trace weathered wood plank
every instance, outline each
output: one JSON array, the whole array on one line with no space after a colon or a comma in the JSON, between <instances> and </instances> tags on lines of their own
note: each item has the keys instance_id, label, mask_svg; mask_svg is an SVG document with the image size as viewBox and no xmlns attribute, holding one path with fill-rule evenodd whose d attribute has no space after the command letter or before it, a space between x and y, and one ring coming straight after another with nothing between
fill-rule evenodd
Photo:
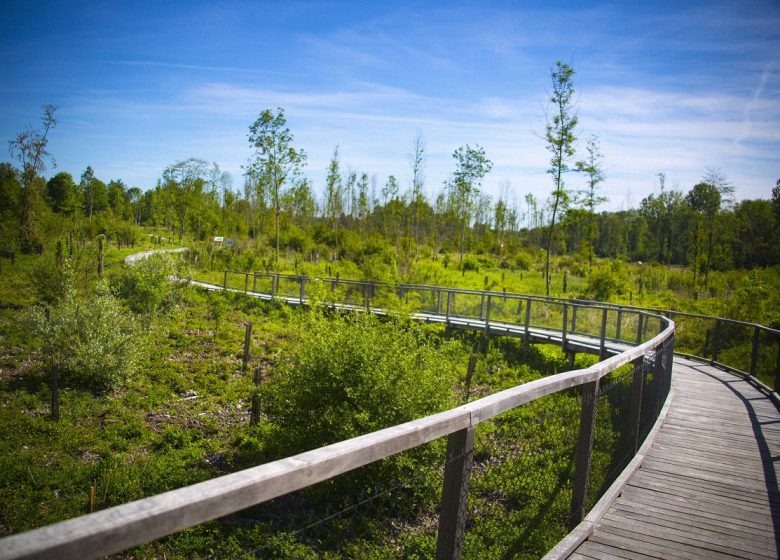
<instances>
[{"instance_id":1,"label":"weathered wood plank","mask_svg":"<svg viewBox=\"0 0 780 560\"><path fill-rule=\"evenodd\" d=\"M780 524L780 490L776 487L780 476L780 462L767 463L767 454L776 457L780 452L780 417L773 403L746 382L709 367L678 359L673 380L675 394L671 409L654 444L637 472L588 540L577 549L577 553L589 558L632 558L632 553L654 558L682 558L694 560L716 558L778 558L778 540L776 532Z\"/></svg>"}]
</instances>

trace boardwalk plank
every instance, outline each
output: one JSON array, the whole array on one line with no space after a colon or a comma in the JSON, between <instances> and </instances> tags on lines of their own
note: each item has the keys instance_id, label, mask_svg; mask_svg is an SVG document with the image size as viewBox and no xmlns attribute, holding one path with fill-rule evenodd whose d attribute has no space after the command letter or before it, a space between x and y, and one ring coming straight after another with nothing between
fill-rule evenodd
<instances>
[{"instance_id":1,"label":"boardwalk plank","mask_svg":"<svg viewBox=\"0 0 780 560\"><path fill-rule=\"evenodd\" d=\"M745 381L709 366L676 358L673 377L675 396L664 424L642 465L589 537L576 551L582 559L647 560L651 558L698 560L737 558L764 560L778 558L778 529L780 525L780 460L780 415L772 402Z\"/></svg>"}]
</instances>

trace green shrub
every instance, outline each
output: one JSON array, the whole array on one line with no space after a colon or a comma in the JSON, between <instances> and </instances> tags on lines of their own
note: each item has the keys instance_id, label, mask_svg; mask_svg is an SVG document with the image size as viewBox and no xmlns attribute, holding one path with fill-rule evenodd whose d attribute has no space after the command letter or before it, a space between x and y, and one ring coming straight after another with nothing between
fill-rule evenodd
<instances>
[{"instance_id":1,"label":"green shrub","mask_svg":"<svg viewBox=\"0 0 780 560\"><path fill-rule=\"evenodd\" d=\"M393 320L381 321L372 314L337 315L329 319L317 311L305 315L300 335L294 339L270 372L269 379L259 390L261 409L268 420L253 433L262 439L262 448L242 452L244 462L279 458L341 441L442 411L454 405L458 370L455 358L459 344L435 337L414 325L404 326ZM327 504L358 492L373 492L385 487L398 487L402 499L374 502L374 508L391 507L395 513L411 514L424 503L431 504L435 497L439 482L435 466L443 460L443 439L427 444L371 464L310 489L307 494L320 504Z\"/></svg>"},{"instance_id":2,"label":"green shrub","mask_svg":"<svg viewBox=\"0 0 780 560\"><path fill-rule=\"evenodd\" d=\"M126 301L128 305L134 312L151 317L170 310L180 302L189 272L184 263L178 256L165 253L158 253L139 260L134 264L123 267L110 281L112 292ZM174 276L181 280L174 280Z\"/></svg>"},{"instance_id":3,"label":"green shrub","mask_svg":"<svg viewBox=\"0 0 780 560\"><path fill-rule=\"evenodd\" d=\"M529 270L533 262L533 257L529 254L523 251L518 253L514 258L514 265L517 269L522 270Z\"/></svg>"},{"instance_id":4,"label":"green shrub","mask_svg":"<svg viewBox=\"0 0 780 560\"><path fill-rule=\"evenodd\" d=\"M34 308L28 314L27 321L32 335L40 341L40 349L43 354L61 365L64 379L84 387L103 392L122 385L136 370L141 358L141 335L133 317L124 310L117 299L113 297L105 284L98 284L93 297L87 300L78 297L69 281L64 296L58 304L50 308L48 321L43 308Z\"/></svg>"},{"instance_id":5,"label":"green shrub","mask_svg":"<svg viewBox=\"0 0 780 560\"><path fill-rule=\"evenodd\" d=\"M591 299L598 301L608 301L616 294L621 294L626 291L629 283L627 272L619 261L612 261L610 265L594 268L588 277L588 285L585 297Z\"/></svg>"},{"instance_id":6,"label":"green shrub","mask_svg":"<svg viewBox=\"0 0 780 560\"><path fill-rule=\"evenodd\" d=\"M392 321L382 322L373 315L359 314L327 318L315 311L306 316L302 335L294 340L275 366L261 392L262 407L268 418L284 432L284 454L295 453L343 440L444 410L453 403L453 388L456 382L452 360L457 347L454 342L436 340L416 326L402 327Z\"/></svg>"},{"instance_id":7,"label":"green shrub","mask_svg":"<svg viewBox=\"0 0 780 560\"><path fill-rule=\"evenodd\" d=\"M478 272L480 267L479 261L474 257L470 255L465 256L461 265L461 269L464 271L473 271Z\"/></svg>"}]
</instances>

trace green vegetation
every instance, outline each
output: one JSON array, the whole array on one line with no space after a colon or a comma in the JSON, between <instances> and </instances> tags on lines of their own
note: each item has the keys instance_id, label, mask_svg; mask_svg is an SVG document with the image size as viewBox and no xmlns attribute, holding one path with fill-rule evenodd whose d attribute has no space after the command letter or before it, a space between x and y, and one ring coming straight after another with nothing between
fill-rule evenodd
<instances>
[{"instance_id":1,"label":"green vegetation","mask_svg":"<svg viewBox=\"0 0 780 560\"><path fill-rule=\"evenodd\" d=\"M423 190L425 143L418 132L410 160L413 181L406 194L392 175L379 194L367 171L342 173L338 147L334 151L320 208L311 185L299 173L305 155L292 147L283 112L264 111L251 129L255 156L242 193L232 190L230 177L203 160L189 159L169 165L154 188L144 191L115 180L104 183L88 167L77 182L66 172L44 179L48 135L55 125L54 107L45 107L41 131L27 130L10 143L19 167L0 165L0 536L154 494L424 415L565 369L569 363L558 348L523 348L520 343L410 324L409 312L432 302L383 292L373 303L393 311L385 318L292 308L235 294L212 293L187 286L187 277L223 284L226 270L280 272L384 282L391 287L407 283L608 300L642 306L685 310L780 326L780 182L770 200L732 201L732 185L712 169L687 193L667 189L661 173L659 191L643 199L639 209L597 213L601 155L594 139L578 169L588 175L588 188L571 202L560 181L548 205L527 194L525 210L505 190L495 203L479 189L492 164L481 147L457 149L452 180L429 200ZM438 441L313 488L146 545L120 557L208 558L216 557L387 558L427 558L433 553L444 444ZM566 533L579 395L568 390L479 425L466 555L471 558L536 557ZM626 374L623 370L607 381L610 390L600 399L592 486L603 487L623 462ZM682 318L676 347L704 355L714 352L712 322ZM719 361L749 368L752 331L722 328ZM560 179L574 153L571 118L564 98L558 125L553 119L548 140L561 140L554 175ZM351 286L310 282L306 293L317 302L346 296ZM188 245L188 257L158 255L129 266L122 261L129 253ZM766 336L756 357L761 372L774 371L778 343ZM245 323L254 323L248 372L241 368ZM232 274L227 286L251 290L254 277ZM457 298L455 309L473 312L481 296ZM560 310L541 310L545 324L560 325ZM470 355L479 356L471 384L464 382ZM277 293L296 296L297 282L276 286ZM516 309L499 308L495 311L507 320L518 320ZM566 88L570 68L559 65ZM575 366L585 366L593 358L579 357Z\"/></svg>"}]
</instances>

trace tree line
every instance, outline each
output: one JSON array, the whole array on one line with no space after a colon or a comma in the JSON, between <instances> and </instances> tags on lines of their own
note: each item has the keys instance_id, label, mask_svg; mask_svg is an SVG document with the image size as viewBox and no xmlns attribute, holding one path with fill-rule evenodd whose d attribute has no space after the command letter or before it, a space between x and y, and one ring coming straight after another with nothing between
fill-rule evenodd
<instances>
[{"instance_id":1,"label":"tree line","mask_svg":"<svg viewBox=\"0 0 780 560\"><path fill-rule=\"evenodd\" d=\"M45 105L40 129L28 128L9 142L10 153L17 163L0 163L0 250L6 252L41 253L47 237L93 238L102 233L118 244L132 244L140 225L164 229L177 239L208 240L216 235L234 237L275 260L283 252L295 252L304 258L357 259L375 253L402 266L422 257L454 259L463 267L465 253L490 254L509 266L522 268L537 260L545 260L549 287L549 259L551 255L576 256L590 269L596 257L692 266L695 283L706 285L709 271L772 266L780 263L780 179L772 191L771 200L734 200L734 187L718 169L710 169L687 191L667 188L665 174L658 173L658 189L641 201L638 208L616 211L598 211L606 199L598 191L605 178L598 136L589 137L584 159L576 160L576 107L572 106L574 70L560 61L551 72L552 85L545 140L550 155L551 195L526 194L521 201L506 184L495 198L482 191L482 183L493 165L482 146L465 144L454 151L452 175L436 193L425 193L426 142L420 131L414 136L409 155L410 184L403 190L395 174L381 182L368 171L344 170L338 146L334 148L320 198L303 172L307 153L296 146L282 109L264 110L249 128L250 157L245 167L243 186L234 189L232 175L203 160L193 158L173 163L162 172L154 188L129 187L120 180L101 181L88 166L77 180L65 171L44 179L50 156L46 150L49 132L56 126L55 107ZM565 178L573 171L586 179L584 188L573 190Z\"/></svg>"}]
</instances>

